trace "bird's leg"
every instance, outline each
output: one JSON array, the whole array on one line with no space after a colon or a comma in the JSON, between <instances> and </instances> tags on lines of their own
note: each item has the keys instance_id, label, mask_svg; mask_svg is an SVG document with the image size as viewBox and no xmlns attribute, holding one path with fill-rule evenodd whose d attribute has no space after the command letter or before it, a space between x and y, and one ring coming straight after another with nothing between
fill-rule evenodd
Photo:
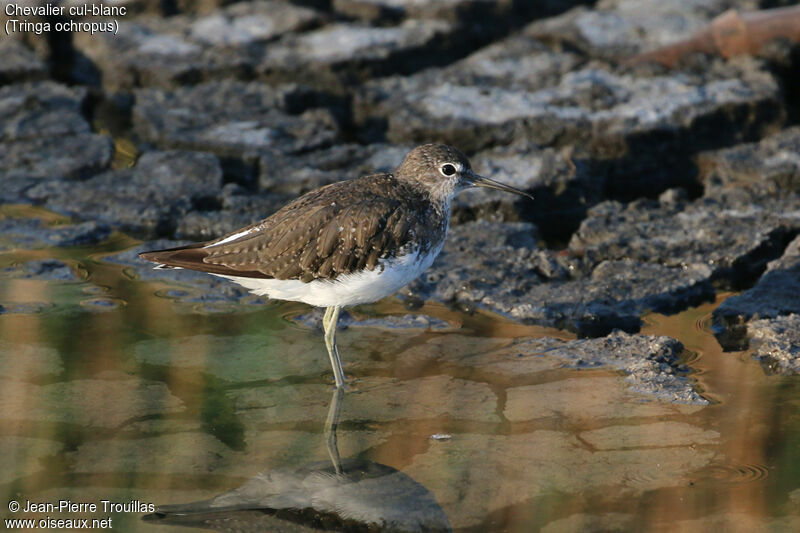
<instances>
[{"instance_id":1,"label":"bird's leg","mask_svg":"<svg viewBox=\"0 0 800 533\"><path fill-rule=\"evenodd\" d=\"M323 320L324 336L334 375L337 388L344 388L344 375L339 355L335 337L336 333L336 328L341 307L339 306L332 306L327 308Z\"/></svg>"},{"instance_id":2,"label":"bird's leg","mask_svg":"<svg viewBox=\"0 0 800 533\"><path fill-rule=\"evenodd\" d=\"M334 391L326 422L325 432L327 449L336 473L341 475L342 471L341 461L338 449L337 434L337 429L343 392L343 388L336 388Z\"/></svg>"}]
</instances>

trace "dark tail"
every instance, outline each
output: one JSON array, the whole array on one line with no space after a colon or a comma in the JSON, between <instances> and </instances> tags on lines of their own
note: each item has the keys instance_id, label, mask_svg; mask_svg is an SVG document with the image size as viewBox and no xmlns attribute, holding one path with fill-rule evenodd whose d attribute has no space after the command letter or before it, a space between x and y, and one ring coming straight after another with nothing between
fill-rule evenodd
<instances>
[{"instance_id":1,"label":"dark tail","mask_svg":"<svg viewBox=\"0 0 800 533\"><path fill-rule=\"evenodd\" d=\"M222 275L257 278L268 278L272 277L259 271L253 270L238 270L225 265L204 261L210 255L204 247L207 243L197 243L189 245L167 249L143 252L139 254L141 258L158 264L160 268L181 268Z\"/></svg>"}]
</instances>

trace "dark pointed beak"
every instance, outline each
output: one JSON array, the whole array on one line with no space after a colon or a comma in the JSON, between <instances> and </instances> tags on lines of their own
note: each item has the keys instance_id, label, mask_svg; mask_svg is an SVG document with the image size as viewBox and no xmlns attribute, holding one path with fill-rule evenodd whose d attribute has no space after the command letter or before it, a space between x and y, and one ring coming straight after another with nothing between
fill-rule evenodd
<instances>
[{"instance_id":1,"label":"dark pointed beak","mask_svg":"<svg viewBox=\"0 0 800 533\"><path fill-rule=\"evenodd\" d=\"M490 188L517 194L534 200L534 197L529 193L483 176L478 175L471 171L470 171L463 176L464 181L468 184L473 186Z\"/></svg>"}]
</instances>

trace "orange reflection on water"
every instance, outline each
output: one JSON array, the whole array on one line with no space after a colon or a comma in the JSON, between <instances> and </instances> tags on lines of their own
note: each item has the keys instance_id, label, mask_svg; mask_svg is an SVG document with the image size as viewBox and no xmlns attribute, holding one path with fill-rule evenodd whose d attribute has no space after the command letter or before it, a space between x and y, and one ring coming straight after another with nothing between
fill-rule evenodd
<instances>
[{"instance_id":1,"label":"orange reflection on water","mask_svg":"<svg viewBox=\"0 0 800 533\"><path fill-rule=\"evenodd\" d=\"M478 531L790 531L800 525L800 422L796 379L766 375L747 353L722 353L708 326L710 314L721 300L671 316L648 315L642 333L671 336L682 341L698 387L714 404L707 406L675 405L633 392L621 373L608 369L575 370L548 353L518 358L516 343L547 336L572 339L564 332L522 325L488 313L465 314L438 304L417 311L450 323L444 330L416 330L353 326L340 332L339 341L346 372L353 380L342 405L337 439L342 458L353 457L394 467L430 490L455 528ZM320 333L285 319L309 309L292 303L212 313L165 297L167 285L138 281L119 266L102 262L100 254L132 244L123 240L103 251L64 250L0 254L0 263L56 255L87 275L77 283L0 279L0 302L46 302L46 312L0 315L2 382L0 393L0 438L7 453L0 460L0 490L10 498L95 500L133 498L165 504L205 499L239 486L260 472L327 460L325 421L331 399L331 376ZM389 300L354 311L357 316L378 317L409 312L398 301ZM140 521L140 513L117 515L124 531L152 531L165 528ZM125 303L100 312L79 303L95 296Z\"/></svg>"}]
</instances>

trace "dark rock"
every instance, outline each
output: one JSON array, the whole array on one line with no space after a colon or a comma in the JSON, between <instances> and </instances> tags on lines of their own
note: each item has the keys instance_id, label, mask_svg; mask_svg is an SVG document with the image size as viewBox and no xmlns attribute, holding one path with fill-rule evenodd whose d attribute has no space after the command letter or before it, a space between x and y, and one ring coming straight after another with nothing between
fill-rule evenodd
<instances>
[{"instance_id":1,"label":"dark rock","mask_svg":"<svg viewBox=\"0 0 800 533\"><path fill-rule=\"evenodd\" d=\"M683 404L705 405L710 403L696 392L687 376L687 368L679 362L683 351L683 345L677 340L664 336L630 335L620 331L616 331L602 338L565 341L547 338L527 340L516 345L521 357L530 357L543 354L568 360L570 366L577 368L595 368L601 366L609 366L625 371L627 380L635 391L653 395L660 399Z\"/></svg>"},{"instance_id":2,"label":"dark rock","mask_svg":"<svg viewBox=\"0 0 800 533\"><path fill-rule=\"evenodd\" d=\"M591 262L629 258L640 261L655 262L672 267L703 264L710 270L714 282L726 288L739 288L753 281L763 272L767 262L780 255L790 235L800 230L800 219L784 212L785 208L800 209L800 199L764 200L760 203L750 202L740 203L724 198L702 198L690 203L680 200L680 193L675 194L663 196L661 202L643 200L624 205L618 202L605 202L594 207L570 241L569 248L572 252L582 254Z\"/></svg>"},{"instance_id":3,"label":"dark rock","mask_svg":"<svg viewBox=\"0 0 800 533\"><path fill-rule=\"evenodd\" d=\"M44 302L3 302L0 306L0 314L39 314L49 310L54 306L52 304Z\"/></svg>"},{"instance_id":4,"label":"dark rock","mask_svg":"<svg viewBox=\"0 0 800 533\"><path fill-rule=\"evenodd\" d=\"M58 226L51 228L52 231L45 237L50 245L62 247L69 246L80 246L96 244L105 240L110 236L111 230L108 225L94 221L90 221L85 223L63 226Z\"/></svg>"},{"instance_id":5,"label":"dark rock","mask_svg":"<svg viewBox=\"0 0 800 533\"><path fill-rule=\"evenodd\" d=\"M490 22L509 24L514 17L508 17L513 11L513 3L501 0L459 0L443 2L422 2L411 0L333 0L333 7L335 11L343 15L369 21L389 21L407 18L418 19L440 19L460 23L481 23L486 24Z\"/></svg>"},{"instance_id":6,"label":"dark rock","mask_svg":"<svg viewBox=\"0 0 800 533\"><path fill-rule=\"evenodd\" d=\"M52 47L48 38L53 32L44 31L43 24L48 22L48 18L36 15L22 16L13 14L9 15L6 12L7 6L12 2L6 1L0 11L0 26L3 30L3 41L12 41L18 43L22 48L9 44L7 50L12 54L20 50L25 50L21 58L23 63L27 63L31 49L37 58L48 58L52 53ZM39 24L43 31L21 31L18 26L15 31L11 21L24 22ZM36 1L18 2L14 5L29 7L35 5L44 5ZM17 62L13 59L9 59L13 63ZM18 81L28 81L23 78ZM12 84L16 81L11 79ZM40 79L37 75L36 79Z\"/></svg>"},{"instance_id":7,"label":"dark rock","mask_svg":"<svg viewBox=\"0 0 800 533\"><path fill-rule=\"evenodd\" d=\"M781 374L788 375L800 373L800 314L791 314L773 318L750 321L747 325L747 332L754 357L758 359L768 374Z\"/></svg>"},{"instance_id":8,"label":"dark rock","mask_svg":"<svg viewBox=\"0 0 800 533\"><path fill-rule=\"evenodd\" d=\"M285 33L309 27L319 22L320 15L312 10L281 1L239 2L206 16L180 16L165 18L143 18L121 24L118 34L75 32L74 44L77 51L91 61L98 72L94 73L84 65L75 75L85 81L101 82L106 89L115 91L148 86L165 88L223 78L251 78L254 66L267 43Z\"/></svg>"},{"instance_id":9,"label":"dark rock","mask_svg":"<svg viewBox=\"0 0 800 533\"><path fill-rule=\"evenodd\" d=\"M549 16L567 10L581 1L559 0L532 2L521 0L453 0L434 2L427 2L415 0L333 0L333 7L336 12L342 15L376 23L395 22L404 19L438 19L458 24L476 40L495 37L523 24L532 19Z\"/></svg>"},{"instance_id":10,"label":"dark rock","mask_svg":"<svg viewBox=\"0 0 800 533\"><path fill-rule=\"evenodd\" d=\"M504 192L485 188L473 188L459 194L453 201L453 220L459 222L477 219L497 221L532 221L537 225L545 239L549 241L566 241L585 216L588 207L600 201L604 186L604 175L595 175L587 161L572 159L569 149L540 148L524 143L515 146L495 148L481 152L472 158L473 168L479 173L533 194L535 201Z\"/></svg>"},{"instance_id":11,"label":"dark rock","mask_svg":"<svg viewBox=\"0 0 800 533\"><path fill-rule=\"evenodd\" d=\"M78 279L71 268L65 263L59 260L51 259L35 260L0 269L0 278L29 279L33 279L47 281L77 281Z\"/></svg>"},{"instance_id":12,"label":"dark rock","mask_svg":"<svg viewBox=\"0 0 800 533\"><path fill-rule=\"evenodd\" d=\"M616 328L638 332L641 314L647 311L673 312L710 299L714 292L710 284L711 270L701 265L675 268L629 260L603 262L596 266L565 254L534 248L537 238L535 226L523 223L501 224L479 221L452 227L443 251L430 270L403 292L408 298L429 299L459 306L468 310L478 306L502 313L521 321L571 330L586 336L603 336Z\"/></svg>"},{"instance_id":13,"label":"dark rock","mask_svg":"<svg viewBox=\"0 0 800 533\"><path fill-rule=\"evenodd\" d=\"M461 60L433 75L441 76L443 81L456 85L475 86L482 85L500 87L511 90L527 90L533 92L558 84L564 75L579 68L585 64L585 59L574 53L563 49L555 50L542 43L523 34L517 34L478 50Z\"/></svg>"},{"instance_id":14,"label":"dark rock","mask_svg":"<svg viewBox=\"0 0 800 533\"><path fill-rule=\"evenodd\" d=\"M90 125L83 116L82 111L87 102L87 91L82 88L72 88L47 81L12 85L0 87L0 176L4 184L0 189L0 202L27 203L26 193L32 186L44 180L73 179L84 179L109 167L113 150L110 138L90 133Z\"/></svg>"},{"instance_id":15,"label":"dark rock","mask_svg":"<svg viewBox=\"0 0 800 533\"><path fill-rule=\"evenodd\" d=\"M255 212L237 212L226 210L222 211L191 211L177 221L177 225L174 234L176 239L195 241L206 241L211 240L258 221L264 217ZM274 209L267 214L270 214L276 209Z\"/></svg>"},{"instance_id":16,"label":"dark rock","mask_svg":"<svg viewBox=\"0 0 800 533\"><path fill-rule=\"evenodd\" d=\"M678 208L683 204L687 203L689 199L689 196L686 190L682 188L674 188L664 191L658 198L658 204L665 206L670 206Z\"/></svg>"},{"instance_id":17,"label":"dark rock","mask_svg":"<svg viewBox=\"0 0 800 533\"><path fill-rule=\"evenodd\" d=\"M417 139L425 134L409 135L407 129L417 130L423 121L418 121L404 128L400 122L405 119L391 120L407 100L418 105L427 98L424 93L437 87L474 88L484 88L484 94L496 87L524 92L535 92L558 84L563 76L581 65L582 59L575 54L563 51L554 52L539 41L523 36L513 36L486 47L451 65L440 69L428 69L407 77L394 76L370 82L361 87L356 94L353 111L356 122L366 128L389 128L389 135L397 141L405 135ZM462 120L464 130L458 138L452 137L453 144L470 151L492 144L508 144L507 136L497 143L492 138L478 142L475 138L486 132L476 132L467 120ZM430 128L443 129L433 123ZM380 130L374 134L382 135Z\"/></svg>"},{"instance_id":18,"label":"dark rock","mask_svg":"<svg viewBox=\"0 0 800 533\"><path fill-rule=\"evenodd\" d=\"M787 191L800 192L800 126L783 130L756 143L745 144L702 154L698 158L699 162L700 176L707 190L723 187L739 187L769 194L780 194Z\"/></svg>"},{"instance_id":19,"label":"dark rock","mask_svg":"<svg viewBox=\"0 0 800 533\"><path fill-rule=\"evenodd\" d=\"M422 72L408 78L409 85L413 89L417 79L425 79L430 82L447 83L460 86L476 86L499 87L511 90L524 90L533 92L557 85L566 74L583 66L587 62L580 56L567 50L554 50L537 40L524 35L516 34L478 50L463 59L444 68ZM395 83L397 78L386 82Z\"/></svg>"},{"instance_id":20,"label":"dark rock","mask_svg":"<svg viewBox=\"0 0 800 533\"><path fill-rule=\"evenodd\" d=\"M350 327L364 327L379 328L395 330L404 330L415 329L439 331L455 329L453 324L440 319L422 314L408 314L399 316L388 316L377 318L366 318L358 320L354 320L346 324Z\"/></svg>"},{"instance_id":21,"label":"dark rock","mask_svg":"<svg viewBox=\"0 0 800 533\"><path fill-rule=\"evenodd\" d=\"M330 112L325 109L310 109L299 115L290 115L285 111L296 112L309 108L308 102L315 103L310 91L296 86L270 87L260 83L216 82L193 87L180 88L174 91L146 90L137 91L133 116L135 131L145 140L163 148L173 148L207 150L222 156L252 159L265 152L293 153L304 152L329 145L339 138L339 127Z\"/></svg>"},{"instance_id":22,"label":"dark rock","mask_svg":"<svg viewBox=\"0 0 800 533\"><path fill-rule=\"evenodd\" d=\"M378 27L349 23L336 23L305 33L287 36L266 49L263 59L257 68L259 75L272 82L297 82L319 87L344 89L348 85L377 76L399 73L408 73L433 65L440 65L455 58L460 51L467 36L456 25L440 20L407 20L398 25L389 27Z\"/></svg>"},{"instance_id":23,"label":"dark rock","mask_svg":"<svg viewBox=\"0 0 800 533\"><path fill-rule=\"evenodd\" d=\"M787 248L782 257L769 263L766 271L752 288L725 300L712 314L716 337L725 350L739 350L746 349L748 345L747 336L749 331L747 322L754 318L769 319L800 312L800 240L798 236Z\"/></svg>"},{"instance_id":24,"label":"dark rock","mask_svg":"<svg viewBox=\"0 0 800 533\"><path fill-rule=\"evenodd\" d=\"M127 0L123 3L126 9L126 19L135 15L169 15L174 14L170 8L166 6L162 0ZM64 6L68 9L72 7L88 5L89 12L83 16L77 14L69 18L80 19L93 18L91 14L91 9L95 6L103 5L102 0L59 0L58 4ZM221 3L226 3L226 0L180 0L175 3L183 4L210 4L216 2L217 6Z\"/></svg>"},{"instance_id":25,"label":"dark rock","mask_svg":"<svg viewBox=\"0 0 800 533\"><path fill-rule=\"evenodd\" d=\"M31 203L26 194L27 190L36 185L41 183L41 179L29 177L19 177L13 178L4 176L2 186L0 189L0 204L10 204Z\"/></svg>"},{"instance_id":26,"label":"dark rock","mask_svg":"<svg viewBox=\"0 0 800 533\"><path fill-rule=\"evenodd\" d=\"M336 144L330 148L315 151L296 156L283 156L279 154L266 154L260 160L259 167L260 171L259 182L260 187L269 191L296 196L331 183L380 172L392 172L399 166L405 156L413 147L382 144L361 145L351 144Z\"/></svg>"},{"instance_id":27,"label":"dark rock","mask_svg":"<svg viewBox=\"0 0 800 533\"><path fill-rule=\"evenodd\" d=\"M10 85L0 88L0 142L28 140L60 136L90 133L90 126L81 113L81 108L85 105L87 94L86 88L69 87L48 81Z\"/></svg>"},{"instance_id":28,"label":"dark rock","mask_svg":"<svg viewBox=\"0 0 800 533\"><path fill-rule=\"evenodd\" d=\"M294 195L286 195L281 193L269 192L253 193L237 184L233 183L229 183L224 186L220 197L220 206L222 210L230 211L236 213L251 213L258 214L260 218L265 218L280 207L284 205L294 198Z\"/></svg>"},{"instance_id":29,"label":"dark rock","mask_svg":"<svg viewBox=\"0 0 800 533\"><path fill-rule=\"evenodd\" d=\"M110 164L113 151L111 141L107 137L91 134L89 124L81 113L87 102L87 91L82 88L71 88L48 81L10 85L0 88L0 176L3 180L3 186L0 190L0 202L29 202L26 193L31 187L44 180L83 179L108 168Z\"/></svg>"},{"instance_id":30,"label":"dark rock","mask_svg":"<svg viewBox=\"0 0 800 533\"><path fill-rule=\"evenodd\" d=\"M176 17L170 20L169 27L171 31L179 31L192 40L214 47L242 48L255 46L272 41L287 33L301 32L322 22L322 15L314 10L283 1L258 0L250 2L233 3L225 8L201 17Z\"/></svg>"},{"instance_id":31,"label":"dark rock","mask_svg":"<svg viewBox=\"0 0 800 533\"><path fill-rule=\"evenodd\" d=\"M218 10L220 8L231 4L235 4L237 0L175 0L175 5L174 10L182 14L208 14ZM164 14L170 15L170 12Z\"/></svg>"},{"instance_id":32,"label":"dark rock","mask_svg":"<svg viewBox=\"0 0 800 533\"><path fill-rule=\"evenodd\" d=\"M369 88L364 106L371 104L369 90L389 120L388 136L392 140L418 139L425 135L461 140L459 146L469 150L515 138L514 133L526 133L530 139L542 144L573 144L577 139L595 140L597 155L606 158L623 153L625 146L614 146L610 141L674 127L689 133L703 125L702 120L725 110L730 119L735 118L727 106L756 106L770 102L777 106L777 84L758 62L746 60L730 65L716 64L708 73L665 76L642 76L610 70L608 66L596 62L576 71L574 56L533 49L528 55L515 60L489 56L479 61L468 58L442 73L427 72L405 79L392 78ZM495 76L478 77L473 71L479 66ZM485 139L479 137L484 131L491 136ZM777 117L766 115L767 120L774 121ZM604 139L607 146L598 145ZM431 83L437 76L439 83Z\"/></svg>"},{"instance_id":33,"label":"dark rock","mask_svg":"<svg viewBox=\"0 0 800 533\"><path fill-rule=\"evenodd\" d=\"M4 38L0 43L0 84L18 83L43 80L48 76L47 68L43 61L30 49L22 43L17 40L10 38Z\"/></svg>"},{"instance_id":34,"label":"dark rock","mask_svg":"<svg viewBox=\"0 0 800 533\"><path fill-rule=\"evenodd\" d=\"M0 249L4 250L16 248L29 249L47 246L41 233L47 231L42 221L37 219L9 218L0 219Z\"/></svg>"},{"instance_id":35,"label":"dark rock","mask_svg":"<svg viewBox=\"0 0 800 533\"><path fill-rule=\"evenodd\" d=\"M99 297L97 298L91 298L80 302L81 307L93 312L104 312L113 311L118 309L126 304L123 300Z\"/></svg>"},{"instance_id":36,"label":"dark rock","mask_svg":"<svg viewBox=\"0 0 800 533\"><path fill-rule=\"evenodd\" d=\"M347 310L341 310L337 324L338 329L346 329L350 327L364 327L397 330L431 330L440 331L454 329L453 325L443 320L422 314L391 315L378 317L355 316ZM322 332L322 321L325 310L321 308L315 308L308 313L293 318L294 321Z\"/></svg>"},{"instance_id":37,"label":"dark rock","mask_svg":"<svg viewBox=\"0 0 800 533\"><path fill-rule=\"evenodd\" d=\"M391 72L410 72L424 66L441 65L460 57L525 24L530 20L561 12L582 2L578 0L557 0L540 2L496 0L450 0L442 2L426 2L399 0L334 0L333 7L336 12L363 20L385 25L403 20L407 23L420 20L436 22L446 22L452 27L433 44L437 49L426 51L412 57L410 62L405 58ZM379 74L389 74L384 68ZM368 78L362 74L361 79Z\"/></svg>"},{"instance_id":38,"label":"dark rock","mask_svg":"<svg viewBox=\"0 0 800 533\"><path fill-rule=\"evenodd\" d=\"M220 199L220 210L191 211L179 220L175 233L176 238L197 241L211 240L258 221L269 216L295 197L271 192L252 193L235 184L228 184L223 189Z\"/></svg>"},{"instance_id":39,"label":"dark rock","mask_svg":"<svg viewBox=\"0 0 800 533\"><path fill-rule=\"evenodd\" d=\"M759 8L758 2L730 0L698 0L688 4L680 0L603 0L593 9L579 7L561 15L536 22L527 28L528 35L563 47L579 49L585 54L606 59L619 59L679 41L706 27L714 17L731 8L742 10Z\"/></svg>"},{"instance_id":40,"label":"dark rock","mask_svg":"<svg viewBox=\"0 0 800 533\"><path fill-rule=\"evenodd\" d=\"M79 219L95 220L133 234L146 237L172 234L178 219L191 210L201 208L210 202L214 202L222 186L222 172L218 160L213 156L204 152L151 152L144 154L133 168L108 172L80 182L49 182L30 188L27 193L32 200L43 203L49 208Z\"/></svg>"},{"instance_id":41,"label":"dark rock","mask_svg":"<svg viewBox=\"0 0 800 533\"><path fill-rule=\"evenodd\" d=\"M757 61L750 59L713 63L701 71L652 76L623 72L595 62L557 77L547 86L533 90L514 80L525 77L536 79L540 70L557 74L566 61L556 53L535 51L524 64L518 57L516 75L500 76L497 85L463 74L463 80L450 81L451 71L423 73L406 79L393 78L368 85L356 104L356 119L366 126L385 123L387 140L400 143L440 140L469 151L524 140L544 146L574 146L576 157L592 157L605 172L608 193L625 199L655 195L671 187L698 188L691 156L701 150L753 138L781 124L784 118L779 87L774 77Z\"/></svg>"},{"instance_id":42,"label":"dark rock","mask_svg":"<svg viewBox=\"0 0 800 533\"><path fill-rule=\"evenodd\" d=\"M25 218L6 218L0 220L0 250L17 248L26 249L46 248L52 246L72 246L96 244L108 238L111 232L109 226L94 221L71 225L55 226L48 226L39 219Z\"/></svg>"},{"instance_id":43,"label":"dark rock","mask_svg":"<svg viewBox=\"0 0 800 533\"><path fill-rule=\"evenodd\" d=\"M41 137L13 142L0 143L0 173L5 179L17 181L27 178L54 179L84 179L108 168L113 154L113 145L110 137L85 133L76 135L52 137Z\"/></svg>"}]
</instances>

